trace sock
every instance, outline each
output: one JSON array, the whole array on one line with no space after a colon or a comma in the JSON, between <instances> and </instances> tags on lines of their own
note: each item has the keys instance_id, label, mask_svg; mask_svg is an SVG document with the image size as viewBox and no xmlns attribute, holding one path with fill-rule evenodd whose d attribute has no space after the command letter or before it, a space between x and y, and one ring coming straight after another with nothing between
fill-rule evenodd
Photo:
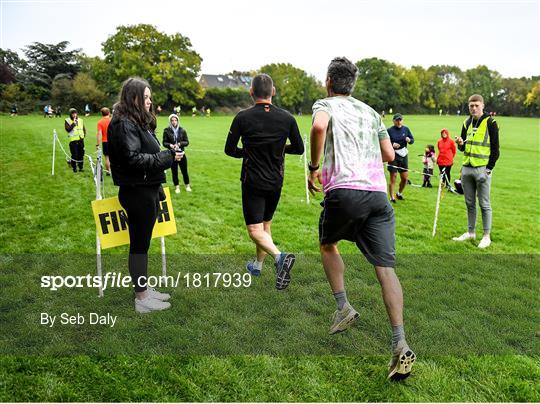
<instances>
[{"instance_id":1,"label":"sock","mask_svg":"<svg viewBox=\"0 0 540 404\"><path fill-rule=\"evenodd\" d=\"M274 257L276 265L277 264L280 258L281 254L281 252L278 252Z\"/></svg>"},{"instance_id":2,"label":"sock","mask_svg":"<svg viewBox=\"0 0 540 404\"><path fill-rule=\"evenodd\" d=\"M403 323L402 325L392 326L392 333L393 331L392 340L392 348L393 352L395 350L398 343L400 341L405 339L405 335Z\"/></svg>"},{"instance_id":3,"label":"sock","mask_svg":"<svg viewBox=\"0 0 540 404\"><path fill-rule=\"evenodd\" d=\"M345 290L341 291L340 291L333 294L335 298L338 310L342 310L345 304L348 302Z\"/></svg>"},{"instance_id":4,"label":"sock","mask_svg":"<svg viewBox=\"0 0 540 404\"><path fill-rule=\"evenodd\" d=\"M259 261L255 258L253 262L254 263L254 267L259 270L262 270L263 262L264 261Z\"/></svg>"}]
</instances>

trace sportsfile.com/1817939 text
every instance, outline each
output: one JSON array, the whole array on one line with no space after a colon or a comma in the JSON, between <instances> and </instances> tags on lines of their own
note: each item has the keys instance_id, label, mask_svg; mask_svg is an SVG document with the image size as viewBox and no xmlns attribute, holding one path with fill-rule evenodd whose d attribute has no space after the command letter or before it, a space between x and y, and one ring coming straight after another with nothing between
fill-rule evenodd
<instances>
[{"instance_id":1,"label":"sportsfile.com/1817939 text","mask_svg":"<svg viewBox=\"0 0 540 404\"><path fill-rule=\"evenodd\" d=\"M176 287L195 288L247 288L251 286L251 276L249 273L209 272L204 273L196 272L179 272L174 276L151 276L139 278L140 287L178 288ZM56 291L62 288L101 288L104 290L111 288L128 288L132 287L131 276L115 272L108 272L101 276L86 274L88 275L69 275L65 276L53 275L45 275L41 276L41 287L52 291Z\"/></svg>"}]
</instances>

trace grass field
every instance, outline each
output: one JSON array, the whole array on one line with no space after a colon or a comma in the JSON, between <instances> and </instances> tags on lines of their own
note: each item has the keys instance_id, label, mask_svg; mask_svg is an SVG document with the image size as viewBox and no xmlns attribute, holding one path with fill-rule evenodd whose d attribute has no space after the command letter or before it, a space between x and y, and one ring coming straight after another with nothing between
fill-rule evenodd
<instances>
[{"instance_id":1,"label":"grass field","mask_svg":"<svg viewBox=\"0 0 540 404\"><path fill-rule=\"evenodd\" d=\"M178 287L171 290L173 307L168 311L147 316L135 315L130 289L110 289L101 300L94 289L65 289L54 292L40 288L40 275L83 275L95 272L95 230L90 204L96 193L87 163L85 173L73 174L57 149L56 175L51 177L52 130L56 128L67 150L62 119L0 116L1 232L0 259L3 296L0 305L0 401L411 401L540 401L540 373L539 302L540 277L538 234L540 227L540 119L500 117L501 157L493 174L492 199L494 214L492 244L488 251L479 251L473 243L457 244L450 239L466 230L466 215L463 197L444 193L436 238L430 237L437 190L407 187L404 200L396 205L398 272L405 291L407 338L419 357L413 376L404 383L394 385L385 381L390 332L375 273L351 243L339 245L345 256L349 299L362 313L359 325L345 334L332 337L326 335L334 305L318 256L317 227L321 196L306 204L303 163L298 156L287 156L284 190L272 230L279 248L299 254L290 289L281 294L274 291L270 263L248 289ZM232 117L192 118L181 118L191 142L187 152L193 193L172 194L178 234L167 237L168 272L240 272L254 249L245 232L241 211L239 172L241 162L224 156L223 146ZM410 152L410 167L421 172L421 154L426 144L436 142L441 128L448 127L453 137L459 131L462 117L407 116L405 121L417 139ZM40 313L88 313L93 311L119 316L115 327L83 325L48 328L39 324ZM127 271L127 246L103 251L104 271ZM153 240L150 272L157 275L160 267L159 242ZM89 134L85 149L93 154L96 117L86 119ZM105 178L105 197L118 193L109 176ZM308 134L310 117L297 117L302 134ZM411 173L413 183L421 183L421 174ZM160 134L167 122L163 116L158 123ZM452 171L456 176L460 163Z\"/></svg>"}]
</instances>

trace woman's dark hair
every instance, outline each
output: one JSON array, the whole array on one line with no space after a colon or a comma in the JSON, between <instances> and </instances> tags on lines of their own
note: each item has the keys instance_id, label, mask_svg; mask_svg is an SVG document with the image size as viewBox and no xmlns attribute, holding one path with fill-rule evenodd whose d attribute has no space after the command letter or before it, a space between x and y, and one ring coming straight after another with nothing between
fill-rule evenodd
<instances>
[{"instance_id":1,"label":"woman's dark hair","mask_svg":"<svg viewBox=\"0 0 540 404\"><path fill-rule=\"evenodd\" d=\"M145 129L154 131L156 127L156 118L151 108L149 112L145 110L144 92L147 87L150 89L149 83L144 79L136 77L131 77L124 81L119 97L119 101L114 105L114 113L117 118L127 118Z\"/></svg>"},{"instance_id":2,"label":"woman's dark hair","mask_svg":"<svg viewBox=\"0 0 540 404\"><path fill-rule=\"evenodd\" d=\"M429 144L426 146L429 150L430 155L431 154L435 153L435 149L434 145ZM426 153L427 155L427 152Z\"/></svg>"}]
</instances>

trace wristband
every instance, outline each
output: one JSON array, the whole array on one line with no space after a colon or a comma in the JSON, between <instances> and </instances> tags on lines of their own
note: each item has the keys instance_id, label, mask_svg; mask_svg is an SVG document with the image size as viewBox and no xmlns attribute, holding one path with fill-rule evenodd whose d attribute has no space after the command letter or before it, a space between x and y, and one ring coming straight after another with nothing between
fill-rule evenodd
<instances>
[{"instance_id":1,"label":"wristband","mask_svg":"<svg viewBox=\"0 0 540 404\"><path fill-rule=\"evenodd\" d=\"M308 163L308 168L310 172L314 172L318 170L319 169L319 165L314 166L313 167L311 163L312 162Z\"/></svg>"}]
</instances>

